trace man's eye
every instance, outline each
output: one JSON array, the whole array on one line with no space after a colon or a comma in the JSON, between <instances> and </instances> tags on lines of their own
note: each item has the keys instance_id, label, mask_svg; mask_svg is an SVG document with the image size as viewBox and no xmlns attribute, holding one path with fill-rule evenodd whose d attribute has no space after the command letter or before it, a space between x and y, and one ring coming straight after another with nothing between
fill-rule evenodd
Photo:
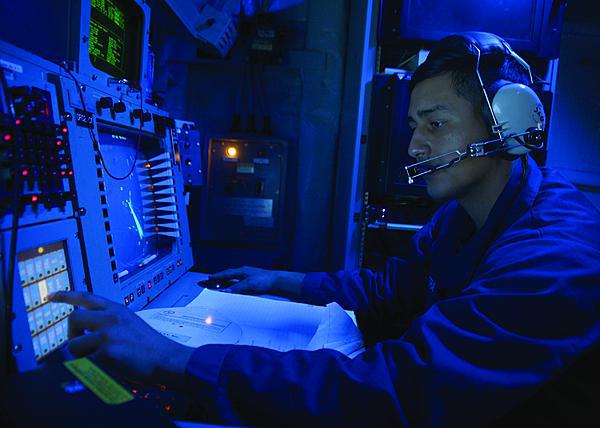
<instances>
[{"instance_id":1,"label":"man's eye","mask_svg":"<svg viewBox=\"0 0 600 428\"><path fill-rule=\"evenodd\" d=\"M431 122L430 123L431 127L435 129L441 128L445 123L444 121L433 121Z\"/></svg>"}]
</instances>

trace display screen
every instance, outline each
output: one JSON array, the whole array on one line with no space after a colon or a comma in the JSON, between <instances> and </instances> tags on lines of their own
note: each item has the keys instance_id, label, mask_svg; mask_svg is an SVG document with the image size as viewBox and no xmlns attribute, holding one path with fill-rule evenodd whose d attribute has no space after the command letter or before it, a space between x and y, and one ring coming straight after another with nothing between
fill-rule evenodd
<instances>
[{"instance_id":1,"label":"display screen","mask_svg":"<svg viewBox=\"0 0 600 428\"><path fill-rule=\"evenodd\" d=\"M107 73L116 78L125 78L132 82L140 82L141 44L143 27L141 10L133 0L91 0L89 43L89 55L93 66L99 70Z\"/></svg>"},{"instance_id":2,"label":"display screen","mask_svg":"<svg viewBox=\"0 0 600 428\"><path fill-rule=\"evenodd\" d=\"M69 266L65 243L61 241L23 251L17 254L18 267L24 301L28 319L35 357L38 361L53 351L59 348L68 338L67 319L74 306L62 303L48 303L47 295L53 292L72 289Z\"/></svg>"},{"instance_id":3,"label":"display screen","mask_svg":"<svg viewBox=\"0 0 600 428\"><path fill-rule=\"evenodd\" d=\"M461 0L453 2L451 7L440 7L439 0L409 0L403 2L403 11L398 34L403 37L430 40L437 40L449 34L464 31L485 31L495 33L506 39L516 49L532 49L537 42L537 36L536 30L545 3L540 0L505 0L501 1L475 0Z\"/></svg>"},{"instance_id":4,"label":"display screen","mask_svg":"<svg viewBox=\"0 0 600 428\"><path fill-rule=\"evenodd\" d=\"M105 169L114 177L104 174L108 216L119 277L123 279L147 267L162 257L171 253L179 232L170 158L161 147L159 140L155 137L121 129L99 127L99 145L104 161Z\"/></svg>"}]
</instances>

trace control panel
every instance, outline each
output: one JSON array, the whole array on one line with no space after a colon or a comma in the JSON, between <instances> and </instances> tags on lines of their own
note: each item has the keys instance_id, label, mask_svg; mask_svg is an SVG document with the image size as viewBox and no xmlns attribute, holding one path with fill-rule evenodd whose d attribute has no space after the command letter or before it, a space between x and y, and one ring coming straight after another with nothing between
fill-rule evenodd
<instances>
[{"instance_id":1,"label":"control panel","mask_svg":"<svg viewBox=\"0 0 600 428\"><path fill-rule=\"evenodd\" d=\"M185 186L199 186L204 185L202 165L202 147L200 141L200 134L194 122L179 120L175 120L175 127L173 131L173 140L177 145L180 156Z\"/></svg>"},{"instance_id":2,"label":"control panel","mask_svg":"<svg viewBox=\"0 0 600 428\"><path fill-rule=\"evenodd\" d=\"M49 303L47 297L49 293L72 290L72 286L64 242L55 242L47 245L43 245L18 253L18 269L24 303L33 345L35 359L39 361L42 357L54 350L68 339L67 331L67 317L74 310L71 305L60 303Z\"/></svg>"},{"instance_id":3,"label":"control panel","mask_svg":"<svg viewBox=\"0 0 600 428\"><path fill-rule=\"evenodd\" d=\"M210 138L209 151L205 212L206 221L204 231L205 239L224 241L278 242L281 238L284 210L287 145L285 141L269 138L247 137Z\"/></svg>"}]
</instances>

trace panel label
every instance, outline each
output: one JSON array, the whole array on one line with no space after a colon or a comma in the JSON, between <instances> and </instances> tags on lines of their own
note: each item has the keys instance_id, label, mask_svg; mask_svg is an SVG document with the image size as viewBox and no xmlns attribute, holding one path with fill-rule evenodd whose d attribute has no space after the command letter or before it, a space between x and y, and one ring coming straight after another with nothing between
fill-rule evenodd
<instances>
[{"instance_id":1,"label":"panel label","mask_svg":"<svg viewBox=\"0 0 600 428\"><path fill-rule=\"evenodd\" d=\"M7 69L11 71L19 73L23 73L23 68L21 65L17 64L1 59L0 60L0 67Z\"/></svg>"},{"instance_id":2,"label":"panel label","mask_svg":"<svg viewBox=\"0 0 600 428\"><path fill-rule=\"evenodd\" d=\"M273 205L273 199L254 198L230 197L232 198L220 198L216 201L215 208L221 214L242 216L255 217L272 217Z\"/></svg>"},{"instance_id":3,"label":"panel label","mask_svg":"<svg viewBox=\"0 0 600 428\"><path fill-rule=\"evenodd\" d=\"M133 400L134 396L120 385L101 369L90 360L85 357L65 362L64 366L80 381L99 398L106 404L111 405L118 405Z\"/></svg>"}]
</instances>

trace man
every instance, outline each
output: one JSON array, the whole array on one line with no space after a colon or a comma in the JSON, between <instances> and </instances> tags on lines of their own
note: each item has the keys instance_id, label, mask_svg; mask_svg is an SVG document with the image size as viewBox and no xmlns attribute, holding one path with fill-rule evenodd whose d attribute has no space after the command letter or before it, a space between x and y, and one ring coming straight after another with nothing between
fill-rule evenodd
<instances>
[{"instance_id":1,"label":"man","mask_svg":"<svg viewBox=\"0 0 600 428\"><path fill-rule=\"evenodd\" d=\"M526 400L600 340L600 215L584 197L552 171L540 170L532 159L524 155L513 161L501 154L477 158L470 158L426 175L428 192L435 198L447 201L414 239L410 258L392 261L384 272L290 273L247 268L225 271L215 277L241 279L232 290L278 293L317 305L337 300L344 308L354 310L368 350L352 360L333 350L280 352L247 346L209 345L193 350L164 339L124 307L94 296L77 293L59 293L51 299L81 305L92 310L74 312L70 321L71 351L78 356L90 354L129 377L186 388L203 406L211 419L232 424L303 426L307 425L482 426L493 422ZM494 138L490 125L491 115L475 72L476 59L470 39L460 36L443 39L413 76L408 122L414 131L408 152L418 160L434 159L447 152L466 150L469 144ZM527 81L512 57L494 53L482 57L478 70L488 86L501 79L517 82ZM480 45L493 35L480 34Z\"/></svg>"}]
</instances>

